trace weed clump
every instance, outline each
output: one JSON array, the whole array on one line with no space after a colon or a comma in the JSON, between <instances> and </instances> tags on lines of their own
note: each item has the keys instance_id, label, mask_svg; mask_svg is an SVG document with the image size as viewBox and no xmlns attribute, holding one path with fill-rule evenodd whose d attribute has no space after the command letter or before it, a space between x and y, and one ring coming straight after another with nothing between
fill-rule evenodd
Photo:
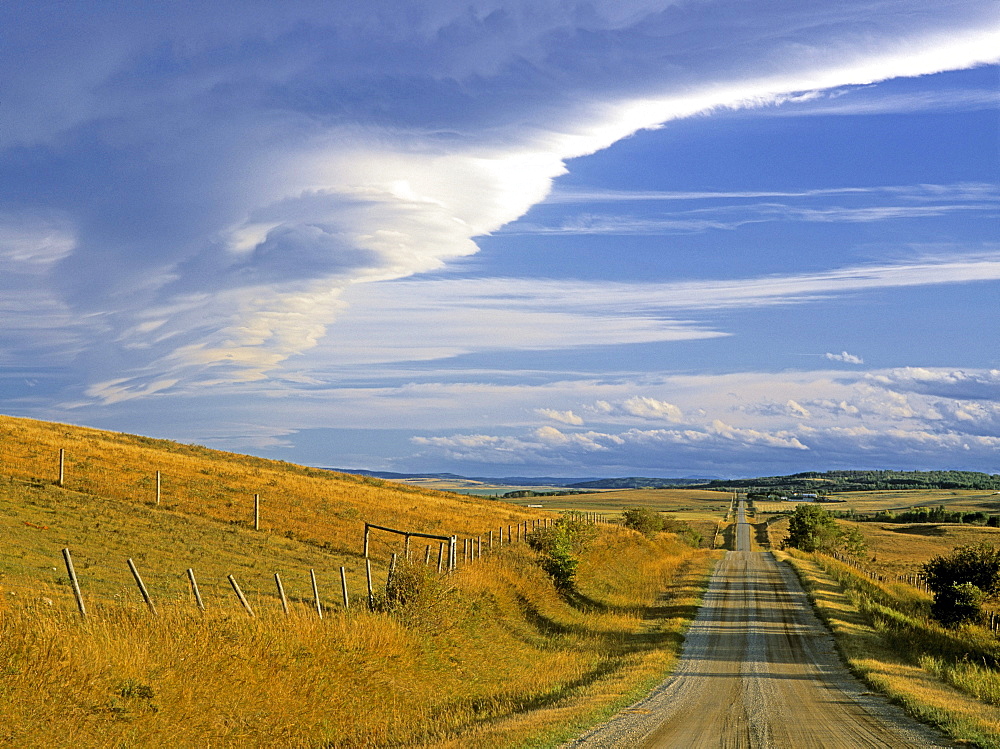
<instances>
[{"instance_id":1,"label":"weed clump","mask_svg":"<svg viewBox=\"0 0 1000 749\"><path fill-rule=\"evenodd\" d=\"M384 595L380 600L376 600L376 608L393 615L408 628L417 630L440 629L449 619L447 612L453 602L454 589L447 580L428 567L404 560L393 572L387 583Z\"/></svg>"}]
</instances>

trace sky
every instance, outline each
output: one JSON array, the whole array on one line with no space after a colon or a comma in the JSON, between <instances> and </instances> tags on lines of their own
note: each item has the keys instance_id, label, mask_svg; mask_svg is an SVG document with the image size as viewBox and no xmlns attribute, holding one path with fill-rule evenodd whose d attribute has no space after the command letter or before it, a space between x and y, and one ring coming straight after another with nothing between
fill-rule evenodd
<instances>
[{"instance_id":1,"label":"sky","mask_svg":"<svg viewBox=\"0 0 1000 749\"><path fill-rule=\"evenodd\" d=\"M814 470L868 469L1000 471L1000 9L993 0L755 0L419 0L131 3L7 0L0 10L0 413L141 434L316 466L488 476L746 477Z\"/></svg>"}]
</instances>

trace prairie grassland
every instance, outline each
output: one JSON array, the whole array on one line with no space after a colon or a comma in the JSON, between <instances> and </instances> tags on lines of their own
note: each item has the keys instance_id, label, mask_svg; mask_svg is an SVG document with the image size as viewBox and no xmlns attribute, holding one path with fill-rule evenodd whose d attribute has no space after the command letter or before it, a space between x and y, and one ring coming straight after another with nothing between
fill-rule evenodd
<instances>
[{"instance_id":1,"label":"prairie grassland","mask_svg":"<svg viewBox=\"0 0 1000 749\"><path fill-rule=\"evenodd\" d=\"M0 474L22 479L39 487L57 482L59 448L66 450L64 488L84 495L147 505L155 501L155 473L161 471L161 510L236 524L252 523L253 494L261 495L261 526L274 533L345 553L360 551L364 522L435 534L478 535L495 528L547 514L502 502L405 486L376 479L336 473L149 438L17 418L0 416ZM372 551L381 558L398 548L394 538L375 533Z\"/></svg>"},{"instance_id":2,"label":"prairie grassland","mask_svg":"<svg viewBox=\"0 0 1000 749\"><path fill-rule=\"evenodd\" d=\"M820 613L835 634L838 646L852 670L876 689L884 693L924 722L941 727L956 739L983 747L1000 747L1000 642L984 627L965 626L957 630L945 629L928 618L929 597L907 585L873 582L850 567L828 557L794 552L780 555L794 566Z\"/></svg>"},{"instance_id":3,"label":"prairie grassland","mask_svg":"<svg viewBox=\"0 0 1000 749\"><path fill-rule=\"evenodd\" d=\"M951 552L956 546L983 542L1000 545L1000 529L974 525L921 523L911 524L856 522L844 519L837 519L841 527L857 529L863 536L868 546L866 566L887 575L906 575L919 572L922 565L934 557ZM787 536L788 518L771 516L769 520L769 528L774 548L779 548L782 540ZM841 509L844 505L822 505L827 509Z\"/></svg>"},{"instance_id":4,"label":"prairie grassland","mask_svg":"<svg viewBox=\"0 0 1000 749\"><path fill-rule=\"evenodd\" d=\"M683 489L633 489L596 492L592 494L580 494L532 498L519 501L543 504L546 509L561 510L580 510L613 513L619 513L627 507L647 507L654 510L661 511L717 514L724 513L732 498L732 492Z\"/></svg>"},{"instance_id":5,"label":"prairie grassland","mask_svg":"<svg viewBox=\"0 0 1000 749\"><path fill-rule=\"evenodd\" d=\"M1000 528L957 524L922 524L862 523L838 521L844 525L860 530L868 545L869 565L887 574L899 575L917 572L922 565L933 557L950 553L956 546L984 542L995 545L1000 544Z\"/></svg>"},{"instance_id":6,"label":"prairie grassland","mask_svg":"<svg viewBox=\"0 0 1000 749\"><path fill-rule=\"evenodd\" d=\"M378 606L368 612L361 543L364 521L412 530L475 535L542 514L499 502L422 490L144 438L0 417L0 734L0 745L32 747L217 746L373 747L378 746L544 746L565 739L637 696L669 670L714 558L665 534L652 541L620 527L601 527L580 560L576 593L561 597L526 544L505 545L443 577L422 565L423 548L415 547L416 564L399 570L415 582L406 599L385 598L385 561L402 543L390 536L373 536ZM83 621L76 613L58 550L71 547L90 615ZM159 610L157 617L144 608L124 561L134 558ZM227 586L226 574L236 576L258 615L248 618ZM183 571L195 568L207 611L194 608ZM325 618L318 619L307 578L310 567L320 576ZM283 616L271 575L280 572L291 600L291 615ZM337 567L347 567L353 608L342 610ZM249 526L253 492L264 498L262 531ZM54 486L59 446L68 453L65 487ZM153 507L153 471L163 471L163 502Z\"/></svg>"},{"instance_id":7,"label":"prairie grassland","mask_svg":"<svg viewBox=\"0 0 1000 749\"><path fill-rule=\"evenodd\" d=\"M880 511L899 511L915 508L943 505L949 510L970 512L979 511L996 513L1000 512L1000 495L992 491L974 490L894 490L888 491L846 492L835 494L836 498L845 501L821 505L826 509L839 512L874 513ZM791 512L800 503L785 501L755 501L758 511L765 513Z\"/></svg>"},{"instance_id":8,"label":"prairie grassland","mask_svg":"<svg viewBox=\"0 0 1000 749\"><path fill-rule=\"evenodd\" d=\"M654 542L620 529L603 529L582 562L578 595L568 600L559 596L525 544L513 544L450 576L440 577L418 565L419 595L385 613L335 612L320 620L302 604L287 619L273 606L255 618L216 608L200 614L190 606L162 605L156 618L137 604L104 605L85 621L70 613L0 598L0 744L25 747L210 746L317 746L357 747L429 745L496 746L544 745L566 738L634 697L671 667L685 625L694 612L710 557L664 537Z\"/></svg>"},{"instance_id":9,"label":"prairie grassland","mask_svg":"<svg viewBox=\"0 0 1000 749\"><path fill-rule=\"evenodd\" d=\"M546 510L575 510L601 513L614 516L631 507L646 507L656 511L669 512L698 532L710 543L720 519L729 507L732 497L730 492L683 489L636 489L609 491L589 494L533 498L529 500L519 500L543 505Z\"/></svg>"}]
</instances>

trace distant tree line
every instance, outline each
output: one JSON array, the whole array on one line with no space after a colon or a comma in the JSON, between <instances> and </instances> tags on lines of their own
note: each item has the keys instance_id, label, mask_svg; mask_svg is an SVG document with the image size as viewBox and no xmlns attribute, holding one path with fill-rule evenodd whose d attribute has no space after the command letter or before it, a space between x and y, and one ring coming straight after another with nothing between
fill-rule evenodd
<instances>
[{"instance_id":1,"label":"distant tree line","mask_svg":"<svg viewBox=\"0 0 1000 749\"><path fill-rule=\"evenodd\" d=\"M948 511L944 505L938 505L931 507L916 507L901 511L885 510L869 514L846 513L842 516L862 522L907 523L917 524L922 523L959 523L971 525L982 525L992 527L1000 527L1000 516L977 511L973 512L963 511Z\"/></svg>"},{"instance_id":2,"label":"distant tree line","mask_svg":"<svg viewBox=\"0 0 1000 749\"><path fill-rule=\"evenodd\" d=\"M1000 475L966 471L905 471L883 470L864 471L842 470L822 472L805 472L790 475L733 480L715 480L704 483L701 488L739 490L764 495L788 494L798 492L825 494L836 492L909 489L972 490L1000 490Z\"/></svg>"}]
</instances>

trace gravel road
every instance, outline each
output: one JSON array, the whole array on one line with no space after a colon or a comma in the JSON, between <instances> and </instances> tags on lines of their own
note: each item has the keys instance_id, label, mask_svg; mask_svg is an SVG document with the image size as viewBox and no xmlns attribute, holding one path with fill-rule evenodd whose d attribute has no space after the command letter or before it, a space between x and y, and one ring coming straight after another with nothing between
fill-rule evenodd
<instances>
[{"instance_id":1,"label":"gravel road","mask_svg":"<svg viewBox=\"0 0 1000 749\"><path fill-rule=\"evenodd\" d=\"M699 614L689 630L678 670L644 699L565 747L773 748L934 747L956 746L939 734L913 721L883 698L871 694L847 672L836 653L831 635L816 617L795 575L768 552L751 552L750 527L741 502L737 518L736 551L729 551L716 567Z\"/></svg>"}]
</instances>

